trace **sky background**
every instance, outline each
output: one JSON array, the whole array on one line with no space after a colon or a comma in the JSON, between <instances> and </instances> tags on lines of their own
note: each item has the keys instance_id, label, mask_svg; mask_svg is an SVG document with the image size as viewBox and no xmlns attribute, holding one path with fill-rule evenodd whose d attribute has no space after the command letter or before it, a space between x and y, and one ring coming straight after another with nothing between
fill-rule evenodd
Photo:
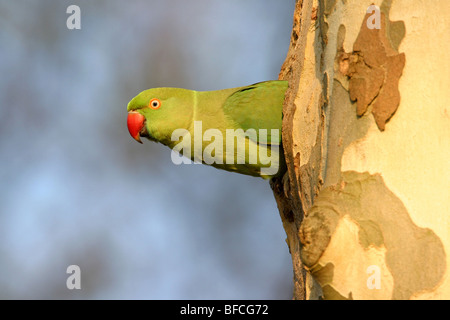
<instances>
[{"instance_id":1,"label":"sky background","mask_svg":"<svg viewBox=\"0 0 450 320\"><path fill-rule=\"evenodd\" d=\"M142 146L129 137L126 125L127 102L141 91L152 87L167 86L199 90L213 90L241 86L276 78L289 46L294 0L197 0L193 1L95 0L84 1L42 0L0 0L0 299L290 299L292 295L292 268L285 235L269 183L262 179L219 170L205 165L173 165L168 147L145 140ZM81 268L81 290L67 290L67 267L74 264ZM66 8L73 4L81 8L81 30L68 30Z\"/></svg>"}]
</instances>

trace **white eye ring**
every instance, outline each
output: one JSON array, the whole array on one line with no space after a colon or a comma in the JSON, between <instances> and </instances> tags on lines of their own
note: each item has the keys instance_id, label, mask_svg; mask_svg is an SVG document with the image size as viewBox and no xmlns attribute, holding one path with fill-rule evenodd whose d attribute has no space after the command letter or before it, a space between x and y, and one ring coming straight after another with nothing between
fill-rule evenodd
<instances>
[{"instance_id":1,"label":"white eye ring","mask_svg":"<svg viewBox=\"0 0 450 320\"><path fill-rule=\"evenodd\" d=\"M156 98L152 98L154 99L151 99L148 106L152 109L156 109L160 108L161 104L160 100Z\"/></svg>"}]
</instances>

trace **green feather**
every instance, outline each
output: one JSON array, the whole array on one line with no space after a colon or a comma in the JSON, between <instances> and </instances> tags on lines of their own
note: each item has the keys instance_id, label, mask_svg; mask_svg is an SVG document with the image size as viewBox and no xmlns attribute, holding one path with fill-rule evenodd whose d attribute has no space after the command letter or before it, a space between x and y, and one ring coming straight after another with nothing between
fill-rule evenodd
<instances>
[{"instance_id":1,"label":"green feather","mask_svg":"<svg viewBox=\"0 0 450 320\"><path fill-rule=\"evenodd\" d=\"M225 102L223 108L225 115L229 116L234 121L244 130L252 128L257 130L259 134L259 129L279 129L281 132L282 120L282 110L284 98L284 94L288 85L287 81L265 81L241 88L228 97ZM271 141L269 133L267 143L276 144L280 145L281 139L281 134L279 141ZM265 143L260 138L258 134L258 138L259 143Z\"/></svg>"}]
</instances>

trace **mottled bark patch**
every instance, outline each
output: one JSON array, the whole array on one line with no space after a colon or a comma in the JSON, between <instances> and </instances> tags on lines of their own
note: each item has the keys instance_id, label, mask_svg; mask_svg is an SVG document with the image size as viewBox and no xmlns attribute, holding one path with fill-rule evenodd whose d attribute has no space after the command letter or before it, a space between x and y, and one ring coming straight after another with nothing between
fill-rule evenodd
<instances>
[{"instance_id":1,"label":"mottled bark patch","mask_svg":"<svg viewBox=\"0 0 450 320\"><path fill-rule=\"evenodd\" d=\"M402 22L391 23L386 17L385 12L380 12L380 28L368 28L368 20L373 14L367 13L364 18L357 38L353 46L353 52L349 53L341 52L337 55L340 73L349 77L349 91L351 100L356 102L357 107L356 111L358 116L362 116L367 112L371 111L378 127L382 131L384 131L386 123L393 115L396 111L400 102L400 94L398 88L398 84L405 65L405 53L398 53L397 48L404 35L404 29Z\"/></svg>"},{"instance_id":2,"label":"mottled bark patch","mask_svg":"<svg viewBox=\"0 0 450 320\"><path fill-rule=\"evenodd\" d=\"M372 246L386 248L385 261L394 281L392 299L408 299L417 292L431 290L439 284L445 272L446 264L444 247L438 236L431 229L418 227L412 220L406 208L397 196L387 188L381 176L350 171L342 173L341 179L337 184L323 189L316 199L315 203L302 223L300 230L302 249L301 257L305 265L313 271L317 269L319 275L322 280L326 279L326 285L332 286L330 279L337 268L318 268L321 263L321 258L332 238L338 222L343 216L348 216L359 225L359 245L365 250ZM336 263L344 253L350 259L359 259L343 248L341 252L336 252Z\"/></svg>"}]
</instances>

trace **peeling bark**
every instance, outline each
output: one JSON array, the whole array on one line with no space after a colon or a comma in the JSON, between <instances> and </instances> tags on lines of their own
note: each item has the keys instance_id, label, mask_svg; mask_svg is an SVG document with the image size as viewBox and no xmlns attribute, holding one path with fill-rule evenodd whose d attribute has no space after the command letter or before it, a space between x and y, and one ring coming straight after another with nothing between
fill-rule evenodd
<instances>
[{"instance_id":1,"label":"peeling bark","mask_svg":"<svg viewBox=\"0 0 450 320\"><path fill-rule=\"evenodd\" d=\"M298 102L299 90L306 87L305 83L309 79L302 76L305 65L304 59L307 48L312 49L305 40L309 38L310 42L317 40L316 34L310 32L312 17L317 16L317 7L313 8L313 0L300 0L296 3L291 41L286 60L281 69L279 79L289 80L289 87L286 93L283 111L282 143L286 159L287 171L282 179L272 179L271 184L278 206L287 237L287 242L292 257L294 273L294 299L306 299L314 295L318 297L321 291L306 271L300 258L300 246L299 229L305 213L310 208L322 182L320 167L315 165L321 162L323 130L315 124L320 123L323 128L323 112L309 112L311 108L315 108L317 103L323 104L323 89L321 83L316 82L316 86L310 86L310 90L306 93L308 100ZM297 125L300 117L309 123L311 131L306 133L312 144L299 144L300 138L306 134ZM316 60L313 64L308 63L308 68L315 68Z\"/></svg>"},{"instance_id":2,"label":"peeling bark","mask_svg":"<svg viewBox=\"0 0 450 320\"><path fill-rule=\"evenodd\" d=\"M271 179L271 184L286 234L293 265L294 299L402 299L450 297L449 254L450 243L448 182L450 178L445 164L450 157L450 101L444 89L450 86L449 73L445 52L432 45L447 33L436 34L433 17L434 9L450 15L450 9L444 0L436 0L436 8L420 7L421 1L410 0L408 10L403 0L362 1L358 0L297 0L290 46L278 78L289 81L283 111L282 141L287 170L283 177ZM436 59L423 64L421 45ZM438 73L441 64L448 69ZM428 82L443 90L438 92ZM367 22L371 23L379 28L370 28ZM436 39L424 43L425 38ZM379 10L368 10L375 5ZM399 21L390 21L393 15Z\"/></svg>"},{"instance_id":3,"label":"peeling bark","mask_svg":"<svg viewBox=\"0 0 450 320\"><path fill-rule=\"evenodd\" d=\"M386 123L396 111L400 102L400 94L398 90L398 83L405 64L405 53L399 54L391 45L386 35L386 22L385 15L382 11L380 15L381 25L381 29L368 29L368 20L371 15L367 13L361 26L360 32L353 46L353 52L350 54L342 54L341 57L350 60L348 69L344 71L349 78L349 88L350 96L352 101L357 101L357 112L358 116L364 115L367 111L369 107L372 107L372 113L379 129L383 132Z\"/></svg>"}]
</instances>

